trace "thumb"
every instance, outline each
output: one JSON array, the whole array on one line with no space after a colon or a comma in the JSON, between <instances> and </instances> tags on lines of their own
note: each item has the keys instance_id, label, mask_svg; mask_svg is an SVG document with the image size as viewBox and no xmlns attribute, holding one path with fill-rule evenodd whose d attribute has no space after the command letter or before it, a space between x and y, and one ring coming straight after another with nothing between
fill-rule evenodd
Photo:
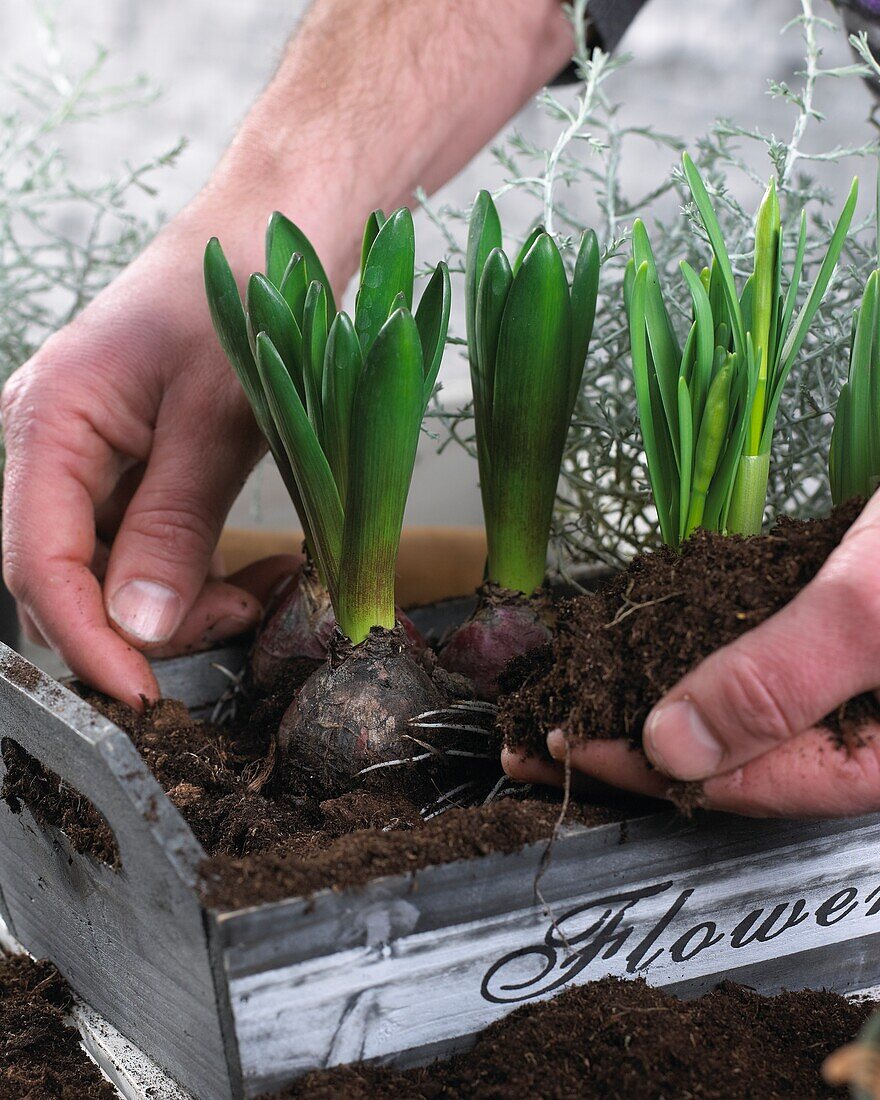
<instances>
[{"instance_id":1,"label":"thumb","mask_svg":"<svg viewBox=\"0 0 880 1100\"><path fill-rule=\"evenodd\" d=\"M705 660L675 686L648 716L643 733L644 748L651 762L666 775L685 781L698 781L733 770L812 726L854 696L876 688L880 682L880 584L874 564L880 551L880 529L863 517L813 580L786 608Z\"/></svg>"},{"instance_id":2,"label":"thumb","mask_svg":"<svg viewBox=\"0 0 880 1100\"><path fill-rule=\"evenodd\" d=\"M104 596L107 615L113 627L137 648L161 647L177 634L202 591L224 520L251 466L241 450L218 432L206 440L201 432L164 430L157 425L150 460L141 482L127 508L111 550L104 582ZM258 601L242 602L240 592L228 585L210 585L208 605L201 599L199 609L203 629L222 623L224 636L239 633L256 624L261 610Z\"/></svg>"}]
</instances>

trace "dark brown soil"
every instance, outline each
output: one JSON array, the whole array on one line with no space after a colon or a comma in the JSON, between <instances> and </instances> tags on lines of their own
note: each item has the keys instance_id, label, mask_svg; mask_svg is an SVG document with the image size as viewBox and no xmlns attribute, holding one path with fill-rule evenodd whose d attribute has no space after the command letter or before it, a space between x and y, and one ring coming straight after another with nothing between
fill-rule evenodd
<instances>
[{"instance_id":1,"label":"dark brown soil","mask_svg":"<svg viewBox=\"0 0 880 1100\"><path fill-rule=\"evenodd\" d=\"M639 981L605 980L563 993L550 1002L523 1007L481 1033L472 1052L423 1068L399 1073L390 1069L358 1065L309 1074L274 1100L452 1100L525 1100L536 1096L546 1100L809 1100L846 1095L845 1090L828 1088L820 1079L820 1064L830 1052L853 1040L874 1004L852 1004L836 994L821 992L786 993L770 999L728 982L696 1001L682 1002Z\"/></svg>"},{"instance_id":2,"label":"dark brown soil","mask_svg":"<svg viewBox=\"0 0 880 1100\"><path fill-rule=\"evenodd\" d=\"M861 511L861 504L854 502L840 508L823 520L807 521L780 520L770 535L748 539L698 532L677 552L667 549L635 559L628 569L598 591L562 602L557 635L551 644L515 663L508 672L497 726L506 743L537 755L546 755L545 735L558 726L575 738L627 738L640 745L643 723L654 704L702 659L776 613L813 578ZM880 718L880 707L872 694L855 699L824 721L839 740L855 735L866 719Z\"/></svg>"},{"instance_id":3,"label":"dark brown soil","mask_svg":"<svg viewBox=\"0 0 880 1100\"><path fill-rule=\"evenodd\" d=\"M46 961L36 962L26 957L11 957L0 955L0 1097L4 1100L112 1100L118 1095L79 1046L79 1031L65 1023L65 1017L72 1005L70 990L56 969Z\"/></svg>"},{"instance_id":4,"label":"dark brown soil","mask_svg":"<svg viewBox=\"0 0 880 1100\"><path fill-rule=\"evenodd\" d=\"M551 835L559 813L558 796L508 797L487 806L449 811L427 822L422 818L423 776L413 783L414 795L360 789L329 800L317 796L306 777L280 771L274 732L296 686L313 666L293 670L290 681L269 698L241 702L236 720L223 728L193 720L181 703L165 699L142 716L115 701L87 692L89 702L128 732L142 756L209 855L204 871L206 901L220 908L233 908L310 893L325 887L356 887L379 875L412 872L428 865L481 856L491 851L510 852ZM7 775L2 794L16 812L24 802L42 822L63 830L75 848L115 866L117 855L113 834L95 809L8 739L3 744ZM569 819L597 825L622 819L617 808L571 806ZM495 762L487 793L498 774L496 736L489 735Z\"/></svg>"}]
</instances>

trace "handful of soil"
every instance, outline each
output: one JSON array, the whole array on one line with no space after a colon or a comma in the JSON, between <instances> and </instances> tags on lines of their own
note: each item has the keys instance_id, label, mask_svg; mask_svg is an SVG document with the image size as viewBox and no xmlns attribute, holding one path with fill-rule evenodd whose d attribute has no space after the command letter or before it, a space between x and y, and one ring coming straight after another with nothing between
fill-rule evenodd
<instances>
[{"instance_id":1,"label":"handful of soil","mask_svg":"<svg viewBox=\"0 0 880 1100\"><path fill-rule=\"evenodd\" d=\"M699 531L676 552L668 548L636 558L626 571L597 591L562 602L559 611L557 635L550 644L511 665L506 677L507 695L501 699L498 726L506 744L534 755L546 755L545 737L553 729L562 728L574 739L628 739L640 746L643 725L654 704L700 661L781 610L811 581L861 512L861 502L850 502L822 520L800 521L781 518L768 536L745 538ZM875 696L865 694L825 719L825 724L840 737L880 714Z\"/></svg>"}]
</instances>

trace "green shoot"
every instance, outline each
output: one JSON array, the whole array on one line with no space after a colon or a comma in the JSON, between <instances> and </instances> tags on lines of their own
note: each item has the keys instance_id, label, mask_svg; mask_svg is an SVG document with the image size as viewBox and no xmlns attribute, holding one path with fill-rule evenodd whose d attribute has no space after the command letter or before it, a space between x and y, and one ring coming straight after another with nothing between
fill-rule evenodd
<instances>
[{"instance_id":1,"label":"green shoot","mask_svg":"<svg viewBox=\"0 0 880 1100\"><path fill-rule=\"evenodd\" d=\"M438 265L413 315L415 238L411 212L403 208L387 219L379 211L370 216L364 235L360 284L353 318L336 311L332 288L312 246L298 228L278 213L270 221L266 245L266 275L251 275L244 306L218 240L210 241L205 254L206 289L215 329L278 465L303 527L309 552L330 595L340 630L356 644L364 640L373 626L392 628L395 623L394 587L396 558L423 415L434 389L446 338L450 305L450 281L445 263Z\"/></svg>"},{"instance_id":2,"label":"green shoot","mask_svg":"<svg viewBox=\"0 0 880 1100\"><path fill-rule=\"evenodd\" d=\"M718 221L702 178L689 156L683 155L684 172L713 254L712 265L698 276L686 262L680 265L692 303L692 322L683 348L679 345L660 286L656 263L644 225L638 220L633 227L633 253L625 283L636 394L648 470L663 540L675 548L699 527L726 533L759 534L767 495L773 432L782 391L831 279L851 223L857 199L857 180L853 184L814 284L801 311L795 316L805 254L806 220L802 218L794 264L785 294L782 288L783 241L775 183L770 183L756 218L754 270L740 291Z\"/></svg>"},{"instance_id":3,"label":"green shoot","mask_svg":"<svg viewBox=\"0 0 880 1100\"><path fill-rule=\"evenodd\" d=\"M488 542L487 579L508 590L531 594L543 584L552 513L564 448L595 318L600 262L598 242L591 231L582 238L570 288L561 254L552 237L539 228L530 235L512 267L502 248L501 224L492 197L483 190L476 199L470 220L465 277L467 338L473 390L479 472Z\"/></svg>"},{"instance_id":4,"label":"green shoot","mask_svg":"<svg viewBox=\"0 0 880 1100\"><path fill-rule=\"evenodd\" d=\"M854 311L848 377L839 394L835 415L829 454L829 473L833 503L839 504L856 497L868 499L880 485L880 259L877 267L868 278L860 307ZM876 215L878 230L878 251L880 251L880 174L878 174L878 189Z\"/></svg>"}]
</instances>

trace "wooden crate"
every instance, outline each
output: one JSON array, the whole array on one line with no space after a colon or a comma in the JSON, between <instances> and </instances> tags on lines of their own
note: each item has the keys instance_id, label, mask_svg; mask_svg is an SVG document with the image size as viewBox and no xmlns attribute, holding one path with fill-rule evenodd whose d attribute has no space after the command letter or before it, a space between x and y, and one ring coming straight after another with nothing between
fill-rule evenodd
<instances>
[{"instance_id":1,"label":"wooden crate","mask_svg":"<svg viewBox=\"0 0 880 1100\"><path fill-rule=\"evenodd\" d=\"M119 872L74 851L64 836L0 804L0 913L14 936L34 954L51 958L86 1003L198 1100L239 1100L280 1086L306 1070L363 1058L407 1064L465 1045L476 1031L520 1005L608 974L639 976L688 996L726 977L766 991L819 985L845 992L880 984L880 816L833 822L760 822L715 816L688 823L666 814L592 829L568 827L556 842L536 895L535 884L546 844L373 881L362 889L318 894L232 912L218 912L203 906L196 887L202 850L123 732L5 647L0 650L0 735L12 738L95 804L114 830L123 862ZM225 682L211 662L229 665L241 657L225 652L163 663L158 671L165 690L199 709L222 691Z\"/></svg>"}]
</instances>

